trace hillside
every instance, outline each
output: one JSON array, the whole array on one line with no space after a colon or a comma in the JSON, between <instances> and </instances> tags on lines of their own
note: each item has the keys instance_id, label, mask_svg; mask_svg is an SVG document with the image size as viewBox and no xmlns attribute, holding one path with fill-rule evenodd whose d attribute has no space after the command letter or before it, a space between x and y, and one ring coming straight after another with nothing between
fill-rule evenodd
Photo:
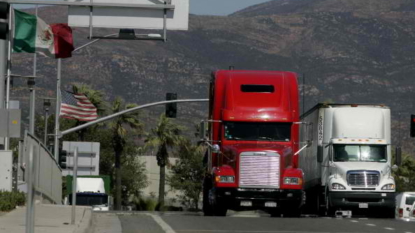
<instances>
[{"instance_id":1,"label":"hillside","mask_svg":"<svg viewBox=\"0 0 415 233\"><path fill-rule=\"evenodd\" d=\"M305 110L320 102L328 101L342 103L366 103L385 104L391 107L393 114L393 144L398 142L398 120L400 114L404 151L414 154L414 140L409 138L409 115L415 112L413 97L415 86L413 82L415 51L415 3L409 0L366 0L277 0L250 7L226 17L202 16L190 16L190 30L186 32L168 32L168 43L149 41L101 41L74 54L72 58L63 61L63 84L68 89L73 82L83 82L105 91L109 100L119 95L131 102L140 104L163 100L166 92L177 92L180 98L207 98L207 90L211 71L218 69L226 69L231 65L241 69L276 70L290 70L305 76L305 89L302 84L300 89L305 90ZM39 84L41 95L53 95L56 75L56 61L49 58L40 58L38 72L42 79ZM178 121L190 125L207 116L207 105L203 104L181 105ZM13 73L31 74L32 55L18 54L13 56ZM49 22L65 22L66 9L58 7L47 7L40 10L40 16ZM75 29L75 41L78 46L86 43L87 29ZM12 95L23 98L25 91L17 81ZM106 35L115 31L94 29L95 35ZM151 112L158 115L164 109L160 107Z\"/></svg>"}]
</instances>

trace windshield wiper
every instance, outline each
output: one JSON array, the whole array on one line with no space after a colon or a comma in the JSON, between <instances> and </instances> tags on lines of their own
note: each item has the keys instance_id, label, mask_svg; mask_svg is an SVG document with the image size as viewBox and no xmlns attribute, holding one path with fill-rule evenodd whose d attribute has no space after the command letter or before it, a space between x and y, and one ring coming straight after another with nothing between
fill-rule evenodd
<instances>
[{"instance_id":1,"label":"windshield wiper","mask_svg":"<svg viewBox=\"0 0 415 233\"><path fill-rule=\"evenodd\" d=\"M274 139L275 138L265 137L259 137L259 139L265 139L263 140L273 141Z\"/></svg>"}]
</instances>

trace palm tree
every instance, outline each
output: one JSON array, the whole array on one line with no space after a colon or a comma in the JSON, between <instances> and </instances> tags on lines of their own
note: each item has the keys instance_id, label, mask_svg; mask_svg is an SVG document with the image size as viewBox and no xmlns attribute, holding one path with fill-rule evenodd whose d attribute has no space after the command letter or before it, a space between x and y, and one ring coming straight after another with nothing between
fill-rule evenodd
<instances>
[{"instance_id":1,"label":"palm tree","mask_svg":"<svg viewBox=\"0 0 415 233\"><path fill-rule=\"evenodd\" d=\"M105 112L105 105L106 105L103 99L103 92L101 91L92 89L91 87L85 84L81 83L75 83L73 86L73 93L78 94L84 94L91 102L97 109L98 116L99 115L103 115ZM78 132L78 140L80 141L84 141L85 139L85 133L86 133L88 129L83 129ZM78 126L85 123L86 122L77 121L75 126ZM94 130L99 125L95 125L91 130L90 132Z\"/></svg>"},{"instance_id":2,"label":"palm tree","mask_svg":"<svg viewBox=\"0 0 415 233\"><path fill-rule=\"evenodd\" d=\"M164 206L165 184L166 175L165 174L165 168L168 163L168 149L173 147L179 145L183 138L180 134L183 129L182 127L174 123L168 118L163 113L159 119L158 123L156 127L152 129L151 136L150 134L146 141L148 146L153 147L157 147L158 149L156 157L157 159L157 163L160 168L159 196L159 206L161 210Z\"/></svg>"},{"instance_id":3,"label":"palm tree","mask_svg":"<svg viewBox=\"0 0 415 233\"><path fill-rule=\"evenodd\" d=\"M137 112L130 113L124 114L113 120L108 123L108 126L112 133L112 141L114 150L115 158L115 165L116 187L116 204L115 206L116 210L121 210L121 157L124 151L124 147L127 141L128 131L133 132L133 135L140 135L143 131L143 124L139 120L139 113ZM135 104L125 104L121 98L117 97L112 103L111 110L111 114L135 107Z\"/></svg>"}]
</instances>

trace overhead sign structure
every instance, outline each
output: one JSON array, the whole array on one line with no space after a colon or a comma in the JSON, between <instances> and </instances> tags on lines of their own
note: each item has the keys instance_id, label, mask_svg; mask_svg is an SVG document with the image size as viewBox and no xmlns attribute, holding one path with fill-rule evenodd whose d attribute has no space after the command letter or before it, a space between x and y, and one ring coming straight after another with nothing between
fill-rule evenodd
<instances>
[{"instance_id":1,"label":"overhead sign structure","mask_svg":"<svg viewBox=\"0 0 415 233\"><path fill-rule=\"evenodd\" d=\"M90 25L95 28L111 28L148 29L153 29L160 30L164 29L164 22L165 10L153 8L145 8L105 7L93 7L91 12L91 7L79 6L69 6L68 15L68 22L70 27L90 27ZM174 5L174 10L167 10L166 17L167 30L188 30L189 12L189 0L170 0L172 5ZM117 4L151 5L165 5L164 0L116 0ZM93 3L101 3L105 4L114 3L114 0L93 0ZM88 0L65 0L68 2L83 2L88 3L92 1Z\"/></svg>"},{"instance_id":2,"label":"overhead sign structure","mask_svg":"<svg viewBox=\"0 0 415 233\"><path fill-rule=\"evenodd\" d=\"M67 169L62 169L62 176L73 175L74 161L74 152L76 147L78 150L78 175L99 175L100 148L100 143L94 142L82 142L64 141L62 149L68 152L66 157L66 161Z\"/></svg>"}]
</instances>

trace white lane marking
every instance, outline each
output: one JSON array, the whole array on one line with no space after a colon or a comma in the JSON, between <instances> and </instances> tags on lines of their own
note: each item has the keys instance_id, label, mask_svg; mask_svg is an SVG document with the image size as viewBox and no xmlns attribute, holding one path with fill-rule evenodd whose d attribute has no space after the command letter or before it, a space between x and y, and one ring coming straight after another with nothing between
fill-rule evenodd
<instances>
[{"instance_id":1,"label":"white lane marking","mask_svg":"<svg viewBox=\"0 0 415 233\"><path fill-rule=\"evenodd\" d=\"M365 224L368 226L377 226L374 224Z\"/></svg>"},{"instance_id":2,"label":"white lane marking","mask_svg":"<svg viewBox=\"0 0 415 233\"><path fill-rule=\"evenodd\" d=\"M234 216L230 216L228 217L239 218L258 218L262 216L245 215L232 215Z\"/></svg>"},{"instance_id":3,"label":"white lane marking","mask_svg":"<svg viewBox=\"0 0 415 233\"><path fill-rule=\"evenodd\" d=\"M163 229L165 233L176 233L161 217L153 214L145 214L151 216L158 225Z\"/></svg>"},{"instance_id":4,"label":"white lane marking","mask_svg":"<svg viewBox=\"0 0 415 233\"><path fill-rule=\"evenodd\" d=\"M329 232L321 232L303 231L261 231L243 230L208 230L190 229L186 229L182 230L178 230L178 232L182 233L183 232L223 232L242 233L253 233L251 232L260 233L331 233ZM341 233L354 233L352 232L338 232Z\"/></svg>"},{"instance_id":5,"label":"white lane marking","mask_svg":"<svg viewBox=\"0 0 415 233\"><path fill-rule=\"evenodd\" d=\"M407 233L413 233L411 232L404 232Z\"/></svg>"},{"instance_id":6,"label":"white lane marking","mask_svg":"<svg viewBox=\"0 0 415 233\"><path fill-rule=\"evenodd\" d=\"M355 220L351 220L351 222L358 223L360 221Z\"/></svg>"},{"instance_id":7,"label":"white lane marking","mask_svg":"<svg viewBox=\"0 0 415 233\"><path fill-rule=\"evenodd\" d=\"M394 228L386 227L383 229L390 230L396 230Z\"/></svg>"}]
</instances>

